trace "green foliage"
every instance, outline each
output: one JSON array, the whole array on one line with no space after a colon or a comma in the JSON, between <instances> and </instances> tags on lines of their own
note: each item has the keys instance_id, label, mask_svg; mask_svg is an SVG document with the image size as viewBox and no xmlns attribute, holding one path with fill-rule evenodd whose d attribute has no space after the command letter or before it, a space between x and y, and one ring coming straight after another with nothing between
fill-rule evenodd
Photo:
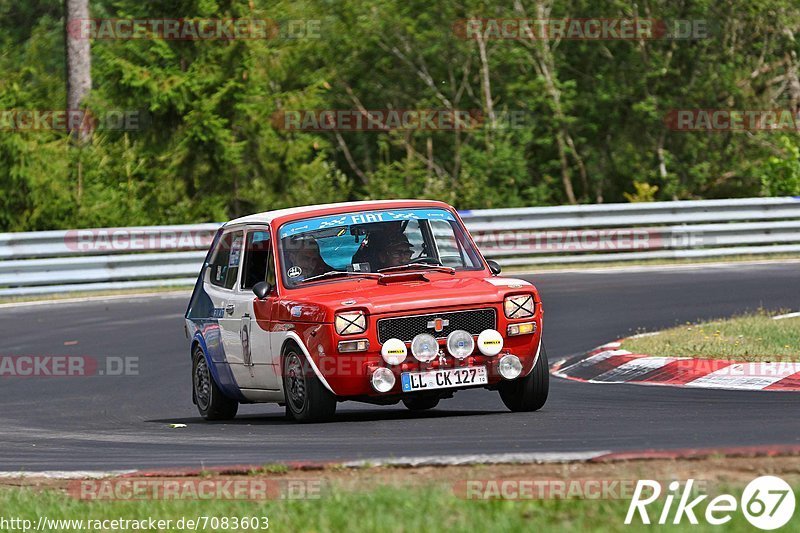
<instances>
[{"instance_id":1,"label":"green foliage","mask_svg":"<svg viewBox=\"0 0 800 533\"><path fill-rule=\"evenodd\" d=\"M659 187L651 185L647 183L637 182L632 183L636 192L632 193L625 192L623 195L628 201L633 203L640 202L653 202Z\"/></svg>"},{"instance_id":2,"label":"green foliage","mask_svg":"<svg viewBox=\"0 0 800 533\"><path fill-rule=\"evenodd\" d=\"M673 2L658 0L639 6L617 0L561 0L541 3L552 8L544 18L608 18L703 19L711 21L711 37L691 40L597 41L487 40L484 63L477 41L457 37L452 25L464 18L537 18L535 3L491 3L475 0L378 0L368 3L357 0L185 0L160 4L130 0L92 0L92 18L236 18L320 21L320 38L286 38L218 41L120 40L100 39L92 41L92 91L85 105L97 116L119 109L139 112L144 127L134 131L96 130L87 146L73 147L64 131L0 132L0 231L119 225L219 221L247 213L296 205L369 198L432 197L466 208L560 204L570 200L565 183L569 181L578 202L644 201L765 195L800 194L800 143L795 132L689 132L670 130L663 119L671 109L752 109L797 108L798 4L787 0ZM0 110L26 109L57 110L65 106L63 4L60 0L0 1ZM291 131L278 126L275 113L294 110L357 109L476 110L485 118L481 126L465 130L333 131Z\"/></svg>"},{"instance_id":3,"label":"green foliage","mask_svg":"<svg viewBox=\"0 0 800 533\"><path fill-rule=\"evenodd\" d=\"M786 195L800 195L800 147L797 136L794 136L783 136L779 138L780 155L774 155L767 158L765 162L762 177L763 194L771 196Z\"/></svg>"}]
</instances>

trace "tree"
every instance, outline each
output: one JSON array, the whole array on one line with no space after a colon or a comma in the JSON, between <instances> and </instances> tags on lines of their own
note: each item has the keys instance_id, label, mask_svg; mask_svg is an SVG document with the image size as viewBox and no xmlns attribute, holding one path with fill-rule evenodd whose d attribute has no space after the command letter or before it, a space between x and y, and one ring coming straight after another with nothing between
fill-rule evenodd
<instances>
[{"instance_id":1,"label":"tree","mask_svg":"<svg viewBox=\"0 0 800 533\"><path fill-rule=\"evenodd\" d=\"M89 13L88 0L65 0L65 37L67 84L67 95L66 108L68 120L67 127L71 135L81 143L86 142L91 135L91 123L82 107L85 99L92 87L90 41L87 35L81 35L80 27L89 20Z\"/></svg>"}]
</instances>

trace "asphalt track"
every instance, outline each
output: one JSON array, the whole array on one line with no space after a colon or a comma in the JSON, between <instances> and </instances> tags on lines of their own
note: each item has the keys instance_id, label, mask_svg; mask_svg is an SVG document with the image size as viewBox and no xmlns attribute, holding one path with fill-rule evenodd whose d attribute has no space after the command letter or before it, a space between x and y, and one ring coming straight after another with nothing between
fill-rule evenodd
<instances>
[{"instance_id":1,"label":"asphalt track","mask_svg":"<svg viewBox=\"0 0 800 533\"><path fill-rule=\"evenodd\" d=\"M379 407L355 403L340 404L336 423L301 426L284 420L282 408L270 405L243 405L237 420L228 423L208 423L199 418L190 398L190 363L181 323L186 298L172 296L73 304L54 304L0 309L3 330L0 355L139 356L139 375L122 377L0 378L0 471L99 470L264 463L299 460L317 461L448 454L656 450L702 447L800 444L800 395L792 393L698 390L618 384L587 384L552 378L549 402L540 413L507 413L495 392L477 390L460 392L429 413L411 413L401 406ZM645 328L656 329L695 319L725 316L759 308L797 310L800 305L800 265L731 265L685 269L545 273L525 276L539 286L545 305L545 344L552 361ZM186 423L188 428L170 429L170 423Z\"/></svg>"}]
</instances>

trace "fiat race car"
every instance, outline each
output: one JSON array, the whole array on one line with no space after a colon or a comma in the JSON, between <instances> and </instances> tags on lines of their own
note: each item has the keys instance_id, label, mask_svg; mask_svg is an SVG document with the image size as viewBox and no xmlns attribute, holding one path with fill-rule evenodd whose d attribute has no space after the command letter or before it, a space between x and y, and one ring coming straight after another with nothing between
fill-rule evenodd
<instances>
[{"instance_id":1,"label":"fiat race car","mask_svg":"<svg viewBox=\"0 0 800 533\"><path fill-rule=\"evenodd\" d=\"M287 414L299 422L319 421L333 418L338 401L352 400L383 405L401 402L411 410L430 409L459 390L480 387L497 391L510 411L533 411L543 407L548 395L548 363L542 343L543 308L536 287L524 280L499 277L500 266L481 255L455 209L442 202L399 200L360 202L301 207L251 215L228 222L216 234L196 284L184 319L192 363L193 400L203 417L210 420L232 419L241 403L272 402L285 405Z\"/></svg>"}]
</instances>

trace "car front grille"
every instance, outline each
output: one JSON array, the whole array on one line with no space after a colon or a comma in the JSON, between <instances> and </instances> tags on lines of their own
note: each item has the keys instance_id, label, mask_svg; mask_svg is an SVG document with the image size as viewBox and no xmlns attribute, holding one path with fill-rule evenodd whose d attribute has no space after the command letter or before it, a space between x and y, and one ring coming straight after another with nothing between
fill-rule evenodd
<instances>
[{"instance_id":1,"label":"car front grille","mask_svg":"<svg viewBox=\"0 0 800 533\"><path fill-rule=\"evenodd\" d=\"M464 330L476 336L486 329L496 329L496 314L493 308L475 310L438 313L403 317L380 319L377 323L379 343L383 344L389 338L397 338L405 342L410 342L417 334L428 333L437 338L445 338L454 330ZM436 332L433 327L428 327L435 319L440 319L447 324L441 332Z\"/></svg>"}]
</instances>

